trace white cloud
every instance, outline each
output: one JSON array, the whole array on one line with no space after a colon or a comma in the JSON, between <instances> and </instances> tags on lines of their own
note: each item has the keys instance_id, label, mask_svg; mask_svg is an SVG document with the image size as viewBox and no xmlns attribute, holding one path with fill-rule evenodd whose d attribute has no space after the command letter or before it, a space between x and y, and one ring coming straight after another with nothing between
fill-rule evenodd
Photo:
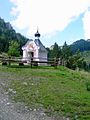
<instances>
[{"instance_id":1,"label":"white cloud","mask_svg":"<svg viewBox=\"0 0 90 120\"><path fill-rule=\"evenodd\" d=\"M27 34L31 34L35 33L38 25L41 34L53 33L53 32L57 31L61 31L65 29L70 22L76 18L82 13L86 11L90 5L90 0L10 0L14 5L14 7L12 9L12 13L15 17L16 15L16 19L12 21L13 26L17 27L19 29L23 29L28 28Z\"/></svg>"},{"instance_id":2,"label":"white cloud","mask_svg":"<svg viewBox=\"0 0 90 120\"><path fill-rule=\"evenodd\" d=\"M84 35L86 39L90 39L90 11L88 10L87 10L84 15L83 20L84 29L85 33Z\"/></svg>"}]
</instances>

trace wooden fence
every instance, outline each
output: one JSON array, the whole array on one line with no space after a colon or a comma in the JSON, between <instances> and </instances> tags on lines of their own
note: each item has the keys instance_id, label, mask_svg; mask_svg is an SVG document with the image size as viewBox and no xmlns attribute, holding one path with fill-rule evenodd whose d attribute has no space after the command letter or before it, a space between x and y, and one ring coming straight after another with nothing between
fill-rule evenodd
<instances>
[{"instance_id":1,"label":"wooden fence","mask_svg":"<svg viewBox=\"0 0 90 120\"><path fill-rule=\"evenodd\" d=\"M47 58L30 58L32 59L18 57L4 57L0 56L0 61L2 64L3 65L11 65L12 63L16 63L21 66L21 65L30 64L32 69L33 66L40 66L38 65L42 66L40 65L45 65L48 66L46 65L52 66L56 68L57 68L58 65L64 65L64 61L59 58L55 59L57 58L45 59Z\"/></svg>"}]
</instances>

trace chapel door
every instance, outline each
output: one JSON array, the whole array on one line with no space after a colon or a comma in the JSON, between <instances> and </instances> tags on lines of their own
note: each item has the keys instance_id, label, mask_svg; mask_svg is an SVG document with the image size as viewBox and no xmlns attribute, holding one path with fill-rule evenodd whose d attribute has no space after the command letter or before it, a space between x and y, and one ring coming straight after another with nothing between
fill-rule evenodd
<instances>
[{"instance_id":1,"label":"chapel door","mask_svg":"<svg viewBox=\"0 0 90 120\"><path fill-rule=\"evenodd\" d=\"M33 60L34 54L34 52L31 52L31 60Z\"/></svg>"}]
</instances>

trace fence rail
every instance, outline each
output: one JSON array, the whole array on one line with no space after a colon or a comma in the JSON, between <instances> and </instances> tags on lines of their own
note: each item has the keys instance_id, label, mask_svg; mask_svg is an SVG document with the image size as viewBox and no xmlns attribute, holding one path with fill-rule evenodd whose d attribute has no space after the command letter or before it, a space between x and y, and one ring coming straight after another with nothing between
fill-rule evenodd
<instances>
[{"instance_id":1,"label":"fence rail","mask_svg":"<svg viewBox=\"0 0 90 120\"><path fill-rule=\"evenodd\" d=\"M3 65L11 65L11 63L18 63L20 65L24 65L26 63L31 65L31 69L33 65L34 66L43 65L48 65L56 67L59 65L64 65L64 61L63 63L62 60L59 58L55 59L57 58L52 58L48 59L44 58L34 58L36 57L29 58L15 57L6 57L0 56L0 61L2 64Z\"/></svg>"}]
</instances>

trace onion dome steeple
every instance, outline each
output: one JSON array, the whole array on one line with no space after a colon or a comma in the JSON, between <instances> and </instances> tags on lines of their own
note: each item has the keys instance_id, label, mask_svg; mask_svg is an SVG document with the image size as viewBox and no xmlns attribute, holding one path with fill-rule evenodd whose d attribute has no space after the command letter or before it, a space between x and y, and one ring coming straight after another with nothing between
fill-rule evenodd
<instances>
[{"instance_id":1,"label":"onion dome steeple","mask_svg":"<svg viewBox=\"0 0 90 120\"><path fill-rule=\"evenodd\" d=\"M40 34L38 31L38 28L36 33L35 34L35 38L36 36L39 40Z\"/></svg>"}]
</instances>

